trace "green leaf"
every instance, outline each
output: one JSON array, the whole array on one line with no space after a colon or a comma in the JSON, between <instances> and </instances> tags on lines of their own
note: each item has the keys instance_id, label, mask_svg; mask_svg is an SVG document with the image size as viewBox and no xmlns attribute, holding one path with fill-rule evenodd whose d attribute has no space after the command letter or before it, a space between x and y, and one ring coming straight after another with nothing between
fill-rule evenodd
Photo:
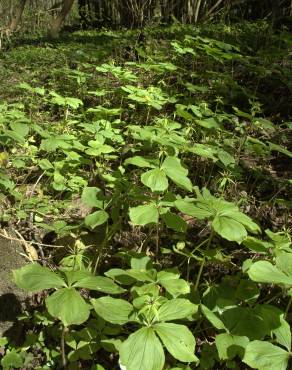
<instances>
[{"instance_id":1,"label":"green leaf","mask_svg":"<svg viewBox=\"0 0 292 370\"><path fill-rule=\"evenodd\" d=\"M216 155L216 150L215 150L210 146L204 144L196 143L195 142L194 147L188 148L189 151L201 157L207 158L211 159L215 161L216 160L215 153Z\"/></svg>"},{"instance_id":2,"label":"green leaf","mask_svg":"<svg viewBox=\"0 0 292 370\"><path fill-rule=\"evenodd\" d=\"M16 133L22 137L24 137L28 135L29 131L29 125L23 123L17 122L11 122L10 125L11 129Z\"/></svg>"},{"instance_id":3,"label":"green leaf","mask_svg":"<svg viewBox=\"0 0 292 370\"><path fill-rule=\"evenodd\" d=\"M133 307L130 303L126 301L121 299L117 299L109 297L102 297L97 299L91 299L90 303L91 302L97 314L103 318L104 320L114 324L122 325L130 321L130 316L133 311Z\"/></svg>"},{"instance_id":4,"label":"green leaf","mask_svg":"<svg viewBox=\"0 0 292 370\"><path fill-rule=\"evenodd\" d=\"M142 205L137 207L131 208L130 209L129 215L131 220L133 224L138 225L146 225L152 223L158 223L159 214L157 208L154 204L148 204L146 205Z\"/></svg>"},{"instance_id":5,"label":"green leaf","mask_svg":"<svg viewBox=\"0 0 292 370\"><path fill-rule=\"evenodd\" d=\"M190 291L190 287L186 280L180 279L162 279L158 281L160 285L162 285L167 292L171 294L174 298L179 297L177 296L188 294Z\"/></svg>"},{"instance_id":6,"label":"green leaf","mask_svg":"<svg viewBox=\"0 0 292 370\"><path fill-rule=\"evenodd\" d=\"M285 347L288 351L291 351L291 331L289 323L282 317L284 316L283 314L280 318L280 326L272 331L275 334L277 342L278 343Z\"/></svg>"},{"instance_id":7,"label":"green leaf","mask_svg":"<svg viewBox=\"0 0 292 370\"><path fill-rule=\"evenodd\" d=\"M133 257L130 262L131 264L131 269L136 270L142 270L140 269L148 270L153 268L153 265L150 257L141 255L142 256L137 256L137 258Z\"/></svg>"},{"instance_id":8,"label":"green leaf","mask_svg":"<svg viewBox=\"0 0 292 370\"><path fill-rule=\"evenodd\" d=\"M56 288L60 287L65 286L64 280L55 273L46 267L41 266L37 263L31 263L17 270L13 270L13 276L15 284L22 289L32 292L37 292L45 289Z\"/></svg>"},{"instance_id":9,"label":"green leaf","mask_svg":"<svg viewBox=\"0 0 292 370\"><path fill-rule=\"evenodd\" d=\"M129 276L139 281L145 282L154 282L155 280L155 276L153 276L153 270L155 273L155 270L135 269L130 269L125 272L129 275Z\"/></svg>"},{"instance_id":10,"label":"green leaf","mask_svg":"<svg viewBox=\"0 0 292 370\"><path fill-rule=\"evenodd\" d=\"M248 337L244 336L237 336L226 333L223 333L216 336L215 341L218 352L218 353L220 360L231 360L238 355L241 359L244 355L245 349L249 341Z\"/></svg>"},{"instance_id":11,"label":"green leaf","mask_svg":"<svg viewBox=\"0 0 292 370\"><path fill-rule=\"evenodd\" d=\"M177 185L182 188L191 192L192 190L192 184L190 180L187 176L188 174L188 170L184 168L181 164L180 159L176 157L167 157L164 161L161 167L161 168L172 181Z\"/></svg>"},{"instance_id":12,"label":"green leaf","mask_svg":"<svg viewBox=\"0 0 292 370\"><path fill-rule=\"evenodd\" d=\"M124 161L124 165L134 165L138 167L144 168L146 167L150 168L154 166L148 160L143 157L139 156L135 156L130 158L129 158Z\"/></svg>"},{"instance_id":13,"label":"green leaf","mask_svg":"<svg viewBox=\"0 0 292 370\"><path fill-rule=\"evenodd\" d=\"M85 288L90 290L94 290L110 294L119 294L124 292L124 289L119 286L113 282L110 278L108 278L101 276L90 276L81 279L77 281L74 285L74 287L76 287Z\"/></svg>"},{"instance_id":14,"label":"green leaf","mask_svg":"<svg viewBox=\"0 0 292 370\"><path fill-rule=\"evenodd\" d=\"M73 288L64 288L57 291L50 296L46 300L46 306L50 315L61 320L65 327L66 326L74 324L79 325L85 322L88 318L90 313L89 306L77 291Z\"/></svg>"},{"instance_id":15,"label":"green leaf","mask_svg":"<svg viewBox=\"0 0 292 370\"><path fill-rule=\"evenodd\" d=\"M205 128L210 129L219 129L220 127L220 126L216 119L212 117L203 119L200 120L196 119L195 122L199 125Z\"/></svg>"},{"instance_id":16,"label":"green leaf","mask_svg":"<svg viewBox=\"0 0 292 370\"><path fill-rule=\"evenodd\" d=\"M292 152L281 146L273 143L272 142L268 142L269 146L271 151L276 151L286 155L291 158L292 158Z\"/></svg>"},{"instance_id":17,"label":"green leaf","mask_svg":"<svg viewBox=\"0 0 292 370\"><path fill-rule=\"evenodd\" d=\"M209 309L209 308L204 305L201 305L201 309L204 315L216 329L220 330L224 330L227 331L227 329L224 324L222 320L218 318L216 314Z\"/></svg>"},{"instance_id":18,"label":"green leaf","mask_svg":"<svg viewBox=\"0 0 292 370\"><path fill-rule=\"evenodd\" d=\"M218 153L218 157L220 161L224 164L224 166L228 167L230 165L234 165L235 163L235 158L227 152L223 150L219 150Z\"/></svg>"},{"instance_id":19,"label":"green leaf","mask_svg":"<svg viewBox=\"0 0 292 370\"><path fill-rule=\"evenodd\" d=\"M17 353L15 349L10 350L12 351L8 350L4 356L1 361L1 364L3 368L3 370L8 370L17 368L21 368L23 365L23 359L19 353Z\"/></svg>"},{"instance_id":20,"label":"green leaf","mask_svg":"<svg viewBox=\"0 0 292 370\"><path fill-rule=\"evenodd\" d=\"M99 188L93 187L85 187L83 190L82 194L81 199L84 204L89 207L93 207L102 208L102 201L98 200L97 198L97 194L101 191Z\"/></svg>"},{"instance_id":21,"label":"green leaf","mask_svg":"<svg viewBox=\"0 0 292 370\"><path fill-rule=\"evenodd\" d=\"M38 164L42 170L50 170L54 169L54 167L51 162L47 159L43 158L45 159L41 159L38 163Z\"/></svg>"},{"instance_id":22,"label":"green leaf","mask_svg":"<svg viewBox=\"0 0 292 370\"><path fill-rule=\"evenodd\" d=\"M292 253L289 253L282 251L281 252L276 258L276 264L277 268L289 276L292 277Z\"/></svg>"},{"instance_id":23,"label":"green leaf","mask_svg":"<svg viewBox=\"0 0 292 370\"><path fill-rule=\"evenodd\" d=\"M174 320L183 319L196 313L198 308L198 306L192 303L188 300L183 298L177 298L170 300L163 304L158 310L157 317L158 315L159 321L170 321Z\"/></svg>"},{"instance_id":24,"label":"green leaf","mask_svg":"<svg viewBox=\"0 0 292 370\"><path fill-rule=\"evenodd\" d=\"M84 221L86 226L90 227L92 229L103 224L108 220L109 216L107 212L103 210L99 210L87 216L86 216Z\"/></svg>"},{"instance_id":25,"label":"green leaf","mask_svg":"<svg viewBox=\"0 0 292 370\"><path fill-rule=\"evenodd\" d=\"M260 253L267 253L269 249L272 245L271 243L264 241L261 240L251 236L248 236L243 242L242 244L253 251Z\"/></svg>"},{"instance_id":26,"label":"green leaf","mask_svg":"<svg viewBox=\"0 0 292 370\"><path fill-rule=\"evenodd\" d=\"M129 336L127 340L123 342L120 348L120 356L121 364L128 370L162 370L164 365L165 359L163 348L159 340L151 327L144 327Z\"/></svg>"},{"instance_id":27,"label":"green leaf","mask_svg":"<svg viewBox=\"0 0 292 370\"><path fill-rule=\"evenodd\" d=\"M195 206L195 204L191 201L189 200L179 199L175 201L175 205L179 211L183 212L185 214L196 218L200 220L211 217L214 214L208 209L202 208Z\"/></svg>"},{"instance_id":28,"label":"green leaf","mask_svg":"<svg viewBox=\"0 0 292 370\"><path fill-rule=\"evenodd\" d=\"M158 168L156 168L146 172L141 175L141 180L144 185L148 187L154 192L154 191L161 192L165 191L168 187L168 181L166 176L164 172Z\"/></svg>"},{"instance_id":29,"label":"green leaf","mask_svg":"<svg viewBox=\"0 0 292 370\"><path fill-rule=\"evenodd\" d=\"M240 223L229 217L221 216L222 215L217 215L214 219L212 223L212 226L215 232L216 232L221 236L226 239L230 241L235 241L239 243L241 243L247 235L247 232L244 226Z\"/></svg>"},{"instance_id":30,"label":"green leaf","mask_svg":"<svg viewBox=\"0 0 292 370\"><path fill-rule=\"evenodd\" d=\"M185 233L187 229L187 224L180 216L169 211L168 211L161 216L167 227L174 230L178 232Z\"/></svg>"},{"instance_id":31,"label":"green leaf","mask_svg":"<svg viewBox=\"0 0 292 370\"><path fill-rule=\"evenodd\" d=\"M244 225L248 230L252 232L256 232L260 231L260 229L258 225L254 222L253 222L251 218L238 210L234 209L227 209L226 211L224 210L220 212L220 216L226 216Z\"/></svg>"},{"instance_id":32,"label":"green leaf","mask_svg":"<svg viewBox=\"0 0 292 370\"><path fill-rule=\"evenodd\" d=\"M289 357L289 352L286 351L268 342L260 341L256 340L251 342L247 345L243 362L249 366L254 369L265 370L286 370L287 368Z\"/></svg>"},{"instance_id":33,"label":"green leaf","mask_svg":"<svg viewBox=\"0 0 292 370\"><path fill-rule=\"evenodd\" d=\"M194 355L195 347L195 339L191 332L186 326L170 323L161 323L153 325L153 327L168 351L173 357L180 361L185 362L198 362L198 358Z\"/></svg>"},{"instance_id":34,"label":"green leaf","mask_svg":"<svg viewBox=\"0 0 292 370\"><path fill-rule=\"evenodd\" d=\"M251 280L262 283L267 283L282 284L292 286L292 275L291 277L286 275L282 272L275 266L273 266L270 262L266 261L258 261L253 264L248 270L248 274Z\"/></svg>"}]
</instances>

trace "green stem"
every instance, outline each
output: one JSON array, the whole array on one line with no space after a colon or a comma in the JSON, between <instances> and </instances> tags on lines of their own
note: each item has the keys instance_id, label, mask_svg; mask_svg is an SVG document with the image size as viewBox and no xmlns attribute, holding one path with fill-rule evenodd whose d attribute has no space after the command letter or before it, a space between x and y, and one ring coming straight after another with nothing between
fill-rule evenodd
<instances>
[{"instance_id":1,"label":"green stem","mask_svg":"<svg viewBox=\"0 0 292 370\"><path fill-rule=\"evenodd\" d=\"M292 297L291 295L286 308L284 317L287 318L287 316L291 307L292 303Z\"/></svg>"},{"instance_id":2,"label":"green stem","mask_svg":"<svg viewBox=\"0 0 292 370\"><path fill-rule=\"evenodd\" d=\"M158 259L158 257L160 246L159 230L159 221L156 225L156 257L155 255L156 259Z\"/></svg>"},{"instance_id":3,"label":"green stem","mask_svg":"<svg viewBox=\"0 0 292 370\"><path fill-rule=\"evenodd\" d=\"M196 292L198 289L199 284L203 270L206 260L206 256L204 255L203 259L200 266L197 277L194 289ZM206 249L207 250L208 250L210 246L214 235L214 231L212 230L210 235Z\"/></svg>"},{"instance_id":4,"label":"green stem","mask_svg":"<svg viewBox=\"0 0 292 370\"><path fill-rule=\"evenodd\" d=\"M65 350L65 336L67 328L64 325L62 329L61 340L61 347L62 363L63 369L67 370L67 362Z\"/></svg>"},{"instance_id":5,"label":"green stem","mask_svg":"<svg viewBox=\"0 0 292 370\"><path fill-rule=\"evenodd\" d=\"M100 247L99 251L97 253L94 267L93 272L94 276L95 275L97 271L98 265L100 261L104 248L108 241L108 223L107 221L105 235L104 239L101 244Z\"/></svg>"}]
</instances>

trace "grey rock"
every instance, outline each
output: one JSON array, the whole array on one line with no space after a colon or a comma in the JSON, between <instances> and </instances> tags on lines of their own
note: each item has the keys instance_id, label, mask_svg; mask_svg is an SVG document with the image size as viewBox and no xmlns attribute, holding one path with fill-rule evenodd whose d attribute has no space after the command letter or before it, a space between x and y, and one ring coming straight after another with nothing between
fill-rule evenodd
<instances>
[{"instance_id":1,"label":"grey rock","mask_svg":"<svg viewBox=\"0 0 292 370\"><path fill-rule=\"evenodd\" d=\"M0 338L5 336L14 340L18 341L21 334L21 330L20 326L17 322L17 316L22 312L26 298L28 297L27 293L17 288L12 279L12 270L19 268L25 265L28 261L19 253L23 253L23 249L20 243L8 240L0 236Z\"/></svg>"}]
</instances>

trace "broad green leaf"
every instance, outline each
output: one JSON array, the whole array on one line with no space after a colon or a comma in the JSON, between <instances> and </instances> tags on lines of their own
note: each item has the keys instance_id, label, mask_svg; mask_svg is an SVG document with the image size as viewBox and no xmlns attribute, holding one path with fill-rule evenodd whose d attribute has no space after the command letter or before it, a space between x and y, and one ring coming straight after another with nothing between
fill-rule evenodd
<instances>
[{"instance_id":1,"label":"broad green leaf","mask_svg":"<svg viewBox=\"0 0 292 370\"><path fill-rule=\"evenodd\" d=\"M204 144L195 143L194 146L195 147L188 148L189 151L197 155L202 157L211 159L215 161L216 160L215 153L216 155L216 150L209 146Z\"/></svg>"},{"instance_id":2,"label":"broad green leaf","mask_svg":"<svg viewBox=\"0 0 292 370\"><path fill-rule=\"evenodd\" d=\"M64 288L57 291L50 296L46 300L46 306L50 315L61 320L64 326L73 325L79 325L83 323L88 319L90 312L89 306L77 291L73 288Z\"/></svg>"},{"instance_id":3,"label":"broad green leaf","mask_svg":"<svg viewBox=\"0 0 292 370\"><path fill-rule=\"evenodd\" d=\"M275 334L277 342L278 343L285 347L288 351L291 351L291 331L289 323L284 319L283 314L280 319L280 326L272 331Z\"/></svg>"},{"instance_id":4,"label":"broad green leaf","mask_svg":"<svg viewBox=\"0 0 292 370\"><path fill-rule=\"evenodd\" d=\"M166 348L171 355L178 360L184 362L198 362L198 358L194 355L195 347L195 339L190 330L186 326L170 323L157 323L153 327L163 343Z\"/></svg>"},{"instance_id":5,"label":"broad green leaf","mask_svg":"<svg viewBox=\"0 0 292 370\"><path fill-rule=\"evenodd\" d=\"M165 359L163 348L159 340L156 336L153 329L150 327L144 327L129 336L127 340L123 342L120 348L120 361L123 366L128 370L162 370L164 365Z\"/></svg>"},{"instance_id":6,"label":"broad green leaf","mask_svg":"<svg viewBox=\"0 0 292 370\"><path fill-rule=\"evenodd\" d=\"M249 341L248 337L244 336L240 336L232 335L227 333L224 333L216 335L215 341L218 352L219 358L222 360L231 360L238 355L241 358L243 358L245 350L245 348L249 342Z\"/></svg>"},{"instance_id":7,"label":"broad green leaf","mask_svg":"<svg viewBox=\"0 0 292 370\"><path fill-rule=\"evenodd\" d=\"M91 302L97 314L105 320L113 324L122 325L130 321L130 316L133 311L133 307L130 303L126 301L121 299L117 299L110 297L102 297L97 299L91 299L90 303Z\"/></svg>"},{"instance_id":8,"label":"broad green leaf","mask_svg":"<svg viewBox=\"0 0 292 370\"><path fill-rule=\"evenodd\" d=\"M260 341L251 341L247 346L243 360L244 364L245 363L249 366L254 369L265 370L287 370L287 367L290 353L268 342Z\"/></svg>"},{"instance_id":9,"label":"broad green leaf","mask_svg":"<svg viewBox=\"0 0 292 370\"><path fill-rule=\"evenodd\" d=\"M55 273L46 267L41 266L37 263L31 263L17 270L13 270L13 275L14 281L18 287L31 292L37 292L46 289L55 288L59 288L66 285L65 284L64 280Z\"/></svg>"},{"instance_id":10,"label":"broad green leaf","mask_svg":"<svg viewBox=\"0 0 292 370\"><path fill-rule=\"evenodd\" d=\"M292 152L281 146L273 143L272 142L268 142L269 146L271 151L276 151L286 155L291 158L292 158Z\"/></svg>"},{"instance_id":11,"label":"broad green leaf","mask_svg":"<svg viewBox=\"0 0 292 370\"><path fill-rule=\"evenodd\" d=\"M23 123L17 122L11 122L10 125L11 129L15 132L22 137L24 137L28 135L29 131L29 125Z\"/></svg>"},{"instance_id":12,"label":"broad green leaf","mask_svg":"<svg viewBox=\"0 0 292 370\"><path fill-rule=\"evenodd\" d=\"M71 97L66 97L65 100L66 100L66 104L69 106L73 109L77 109L78 107L83 105L83 103L80 99Z\"/></svg>"},{"instance_id":13,"label":"broad green leaf","mask_svg":"<svg viewBox=\"0 0 292 370\"><path fill-rule=\"evenodd\" d=\"M163 220L167 227L174 230L178 232L185 233L187 229L187 224L180 216L169 211L168 211L161 216Z\"/></svg>"},{"instance_id":14,"label":"broad green leaf","mask_svg":"<svg viewBox=\"0 0 292 370\"><path fill-rule=\"evenodd\" d=\"M183 298L177 298L170 300L163 304L158 310L157 316L158 316L159 321L170 321L174 320L183 319L196 313L198 309L198 306L192 303L188 300Z\"/></svg>"},{"instance_id":15,"label":"broad green leaf","mask_svg":"<svg viewBox=\"0 0 292 370\"><path fill-rule=\"evenodd\" d=\"M97 199L97 194L101 191L99 188L93 187L85 187L83 190L81 197L82 202L87 206L89 207L93 207L102 208L102 201Z\"/></svg>"},{"instance_id":16,"label":"broad green leaf","mask_svg":"<svg viewBox=\"0 0 292 370\"><path fill-rule=\"evenodd\" d=\"M289 276L292 277L292 253L289 253L282 251L281 252L276 258L276 264L277 268Z\"/></svg>"},{"instance_id":17,"label":"broad green leaf","mask_svg":"<svg viewBox=\"0 0 292 370\"><path fill-rule=\"evenodd\" d=\"M7 370L19 368L23 368L24 362L23 357L19 354L21 353L17 353L16 349L11 349L13 350L7 350L4 356L2 357L1 362L2 368L3 370Z\"/></svg>"},{"instance_id":18,"label":"broad green leaf","mask_svg":"<svg viewBox=\"0 0 292 370\"><path fill-rule=\"evenodd\" d=\"M204 305L201 305L201 309L204 315L216 329L220 330L224 330L227 331L227 329L224 324L222 320L218 318L216 314L209 309L209 308Z\"/></svg>"},{"instance_id":19,"label":"broad green leaf","mask_svg":"<svg viewBox=\"0 0 292 370\"><path fill-rule=\"evenodd\" d=\"M176 157L167 157L164 161L161 167L161 168L172 181L177 185L182 188L191 192L192 190L192 184L190 180L187 176L188 174L188 170L184 168L181 164L180 159Z\"/></svg>"},{"instance_id":20,"label":"broad green leaf","mask_svg":"<svg viewBox=\"0 0 292 370\"><path fill-rule=\"evenodd\" d=\"M201 126L208 129L219 129L220 127L220 126L216 119L212 117L209 118L201 119L200 120L196 119L195 120L196 123Z\"/></svg>"},{"instance_id":21,"label":"broad green leaf","mask_svg":"<svg viewBox=\"0 0 292 370\"><path fill-rule=\"evenodd\" d=\"M166 176L164 172L158 168L156 168L146 172L141 175L141 180L144 185L148 187L154 192L154 191L161 192L165 191L168 187L168 181Z\"/></svg>"},{"instance_id":22,"label":"broad green leaf","mask_svg":"<svg viewBox=\"0 0 292 370\"><path fill-rule=\"evenodd\" d=\"M218 153L218 157L220 161L225 165L223 166L229 167L227 166L231 165L233 166L235 163L235 158L227 152L223 150L219 150Z\"/></svg>"},{"instance_id":23,"label":"broad green leaf","mask_svg":"<svg viewBox=\"0 0 292 370\"><path fill-rule=\"evenodd\" d=\"M134 284L136 279L131 277L125 270L120 269L116 268L118 269L110 269L109 271L105 272L105 275L116 281L121 284L127 285L131 285Z\"/></svg>"},{"instance_id":24,"label":"broad green leaf","mask_svg":"<svg viewBox=\"0 0 292 370\"><path fill-rule=\"evenodd\" d=\"M131 265L131 269L136 270L142 270L140 269L148 270L153 268L153 265L150 257L141 255L141 258L140 256L136 258L135 257L131 258L131 262L130 260Z\"/></svg>"},{"instance_id":25,"label":"broad green leaf","mask_svg":"<svg viewBox=\"0 0 292 370\"><path fill-rule=\"evenodd\" d=\"M263 339L266 335L270 334L270 329L267 323L255 308L237 306L225 309L220 316L220 319L224 322L225 326L230 333L234 335L243 336L247 336L251 340Z\"/></svg>"},{"instance_id":26,"label":"broad green leaf","mask_svg":"<svg viewBox=\"0 0 292 370\"><path fill-rule=\"evenodd\" d=\"M220 216L226 216L244 225L248 230L252 232L256 232L260 231L260 229L258 225L248 216L238 210L230 210L224 211L220 212Z\"/></svg>"},{"instance_id":27,"label":"broad green leaf","mask_svg":"<svg viewBox=\"0 0 292 370\"><path fill-rule=\"evenodd\" d=\"M153 272L157 271L156 270L134 269L130 269L125 272L128 274L128 275L139 281L146 282L154 282L155 280L155 274L151 273Z\"/></svg>"},{"instance_id":28,"label":"broad green leaf","mask_svg":"<svg viewBox=\"0 0 292 370\"><path fill-rule=\"evenodd\" d=\"M230 241L235 241L239 243L241 243L247 235L247 232L244 226L240 223L229 217L218 215L213 219L212 226L215 232L216 232L221 236L226 239Z\"/></svg>"},{"instance_id":29,"label":"broad green leaf","mask_svg":"<svg viewBox=\"0 0 292 370\"><path fill-rule=\"evenodd\" d=\"M143 157L139 156L135 156L130 158L129 158L124 161L124 165L134 165L138 167L144 168L146 167L150 168L154 166L148 160Z\"/></svg>"},{"instance_id":30,"label":"broad green leaf","mask_svg":"<svg viewBox=\"0 0 292 370\"><path fill-rule=\"evenodd\" d=\"M130 215L130 220L136 225L146 225L152 223L158 223L159 214L157 208L154 204L146 204L148 205L143 205L132 208L130 208L129 217Z\"/></svg>"},{"instance_id":31,"label":"broad green leaf","mask_svg":"<svg viewBox=\"0 0 292 370\"><path fill-rule=\"evenodd\" d=\"M260 294L260 289L258 288L258 284L250 280L244 280L242 279L237 287L235 295L237 300L238 298L240 301L244 301L249 304L252 304L256 302Z\"/></svg>"},{"instance_id":32,"label":"broad green leaf","mask_svg":"<svg viewBox=\"0 0 292 370\"><path fill-rule=\"evenodd\" d=\"M94 290L110 294L119 294L124 292L124 289L119 286L110 279L102 276L90 276L81 279L77 281L74 285L74 287L76 287L85 288L90 290Z\"/></svg>"},{"instance_id":33,"label":"broad green leaf","mask_svg":"<svg viewBox=\"0 0 292 370\"><path fill-rule=\"evenodd\" d=\"M281 272L278 268L267 261L259 261L257 262L256 262L249 268L248 273L249 277L254 281L262 283L267 283L282 284L292 286L292 276L288 276Z\"/></svg>"},{"instance_id":34,"label":"broad green leaf","mask_svg":"<svg viewBox=\"0 0 292 370\"><path fill-rule=\"evenodd\" d=\"M267 327L274 334L276 338L276 342L284 346L289 352L291 349L291 333L290 326L286 320L284 319L284 315L283 311L274 306L266 304L261 304L257 306L257 311Z\"/></svg>"},{"instance_id":35,"label":"broad green leaf","mask_svg":"<svg viewBox=\"0 0 292 370\"><path fill-rule=\"evenodd\" d=\"M157 281L159 282L164 280L168 280L179 279L180 275L181 274L176 271L168 271L162 270L157 273Z\"/></svg>"},{"instance_id":36,"label":"broad green leaf","mask_svg":"<svg viewBox=\"0 0 292 370\"><path fill-rule=\"evenodd\" d=\"M38 164L42 170L50 170L54 169L54 167L50 161L48 159L44 158L42 159L38 162Z\"/></svg>"},{"instance_id":37,"label":"broad green leaf","mask_svg":"<svg viewBox=\"0 0 292 370\"><path fill-rule=\"evenodd\" d=\"M253 251L260 253L267 253L269 249L272 245L271 243L264 241L261 240L251 236L247 236L247 238L245 238L242 244Z\"/></svg>"},{"instance_id":38,"label":"broad green leaf","mask_svg":"<svg viewBox=\"0 0 292 370\"><path fill-rule=\"evenodd\" d=\"M179 199L175 201L175 205L177 209L185 214L196 218L200 220L210 217L213 215L212 211L207 209L198 207L192 202L187 200Z\"/></svg>"},{"instance_id":39,"label":"broad green leaf","mask_svg":"<svg viewBox=\"0 0 292 370\"><path fill-rule=\"evenodd\" d=\"M190 287L186 280L180 279L161 279L160 281L159 279L159 284L163 286L165 290L169 293L175 298L181 295L184 295L189 293L190 291Z\"/></svg>"},{"instance_id":40,"label":"broad green leaf","mask_svg":"<svg viewBox=\"0 0 292 370\"><path fill-rule=\"evenodd\" d=\"M109 216L107 212L103 210L99 210L97 211L92 213L86 216L84 221L85 225L91 228L92 229L103 224L108 220Z\"/></svg>"}]
</instances>

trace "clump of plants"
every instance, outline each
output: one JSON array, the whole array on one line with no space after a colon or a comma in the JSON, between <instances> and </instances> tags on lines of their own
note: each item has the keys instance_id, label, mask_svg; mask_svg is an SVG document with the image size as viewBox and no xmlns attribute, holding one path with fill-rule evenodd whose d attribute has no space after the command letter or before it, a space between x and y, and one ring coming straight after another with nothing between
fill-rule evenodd
<instances>
[{"instance_id":1,"label":"clump of plants","mask_svg":"<svg viewBox=\"0 0 292 370\"><path fill-rule=\"evenodd\" d=\"M289 195L291 191L292 181L289 161L292 156L290 144L291 125L287 98L273 106L279 92L266 88L267 81L285 92L290 90L288 67L290 62L288 54L289 41L270 34L275 53L269 56L266 49L250 50L243 41L245 34L257 36L258 26L245 24L242 33L237 29L235 38L230 29L214 27L182 27L174 34L173 27L163 29L166 38L156 38L162 29L145 30L147 43L142 47L135 47L135 32L128 32L126 41L118 30L112 40L93 50L90 43L78 44L78 34L56 46L58 53L49 45L28 49L24 46L7 53L3 61L5 74L15 79L8 79L5 100L0 103L0 138L2 151L0 155L1 220L3 225L12 225L26 243L29 264L12 272L15 285L38 297L38 303L18 317L23 327L24 339L19 344L6 337L0 340L3 369L44 369L57 368L103 370L119 366L128 370L227 369L251 368L261 370L288 369L291 362L292 245ZM134 52L128 57L122 53L123 45L132 40ZM9 63L17 55L23 59L25 71Z\"/></svg>"}]
</instances>

